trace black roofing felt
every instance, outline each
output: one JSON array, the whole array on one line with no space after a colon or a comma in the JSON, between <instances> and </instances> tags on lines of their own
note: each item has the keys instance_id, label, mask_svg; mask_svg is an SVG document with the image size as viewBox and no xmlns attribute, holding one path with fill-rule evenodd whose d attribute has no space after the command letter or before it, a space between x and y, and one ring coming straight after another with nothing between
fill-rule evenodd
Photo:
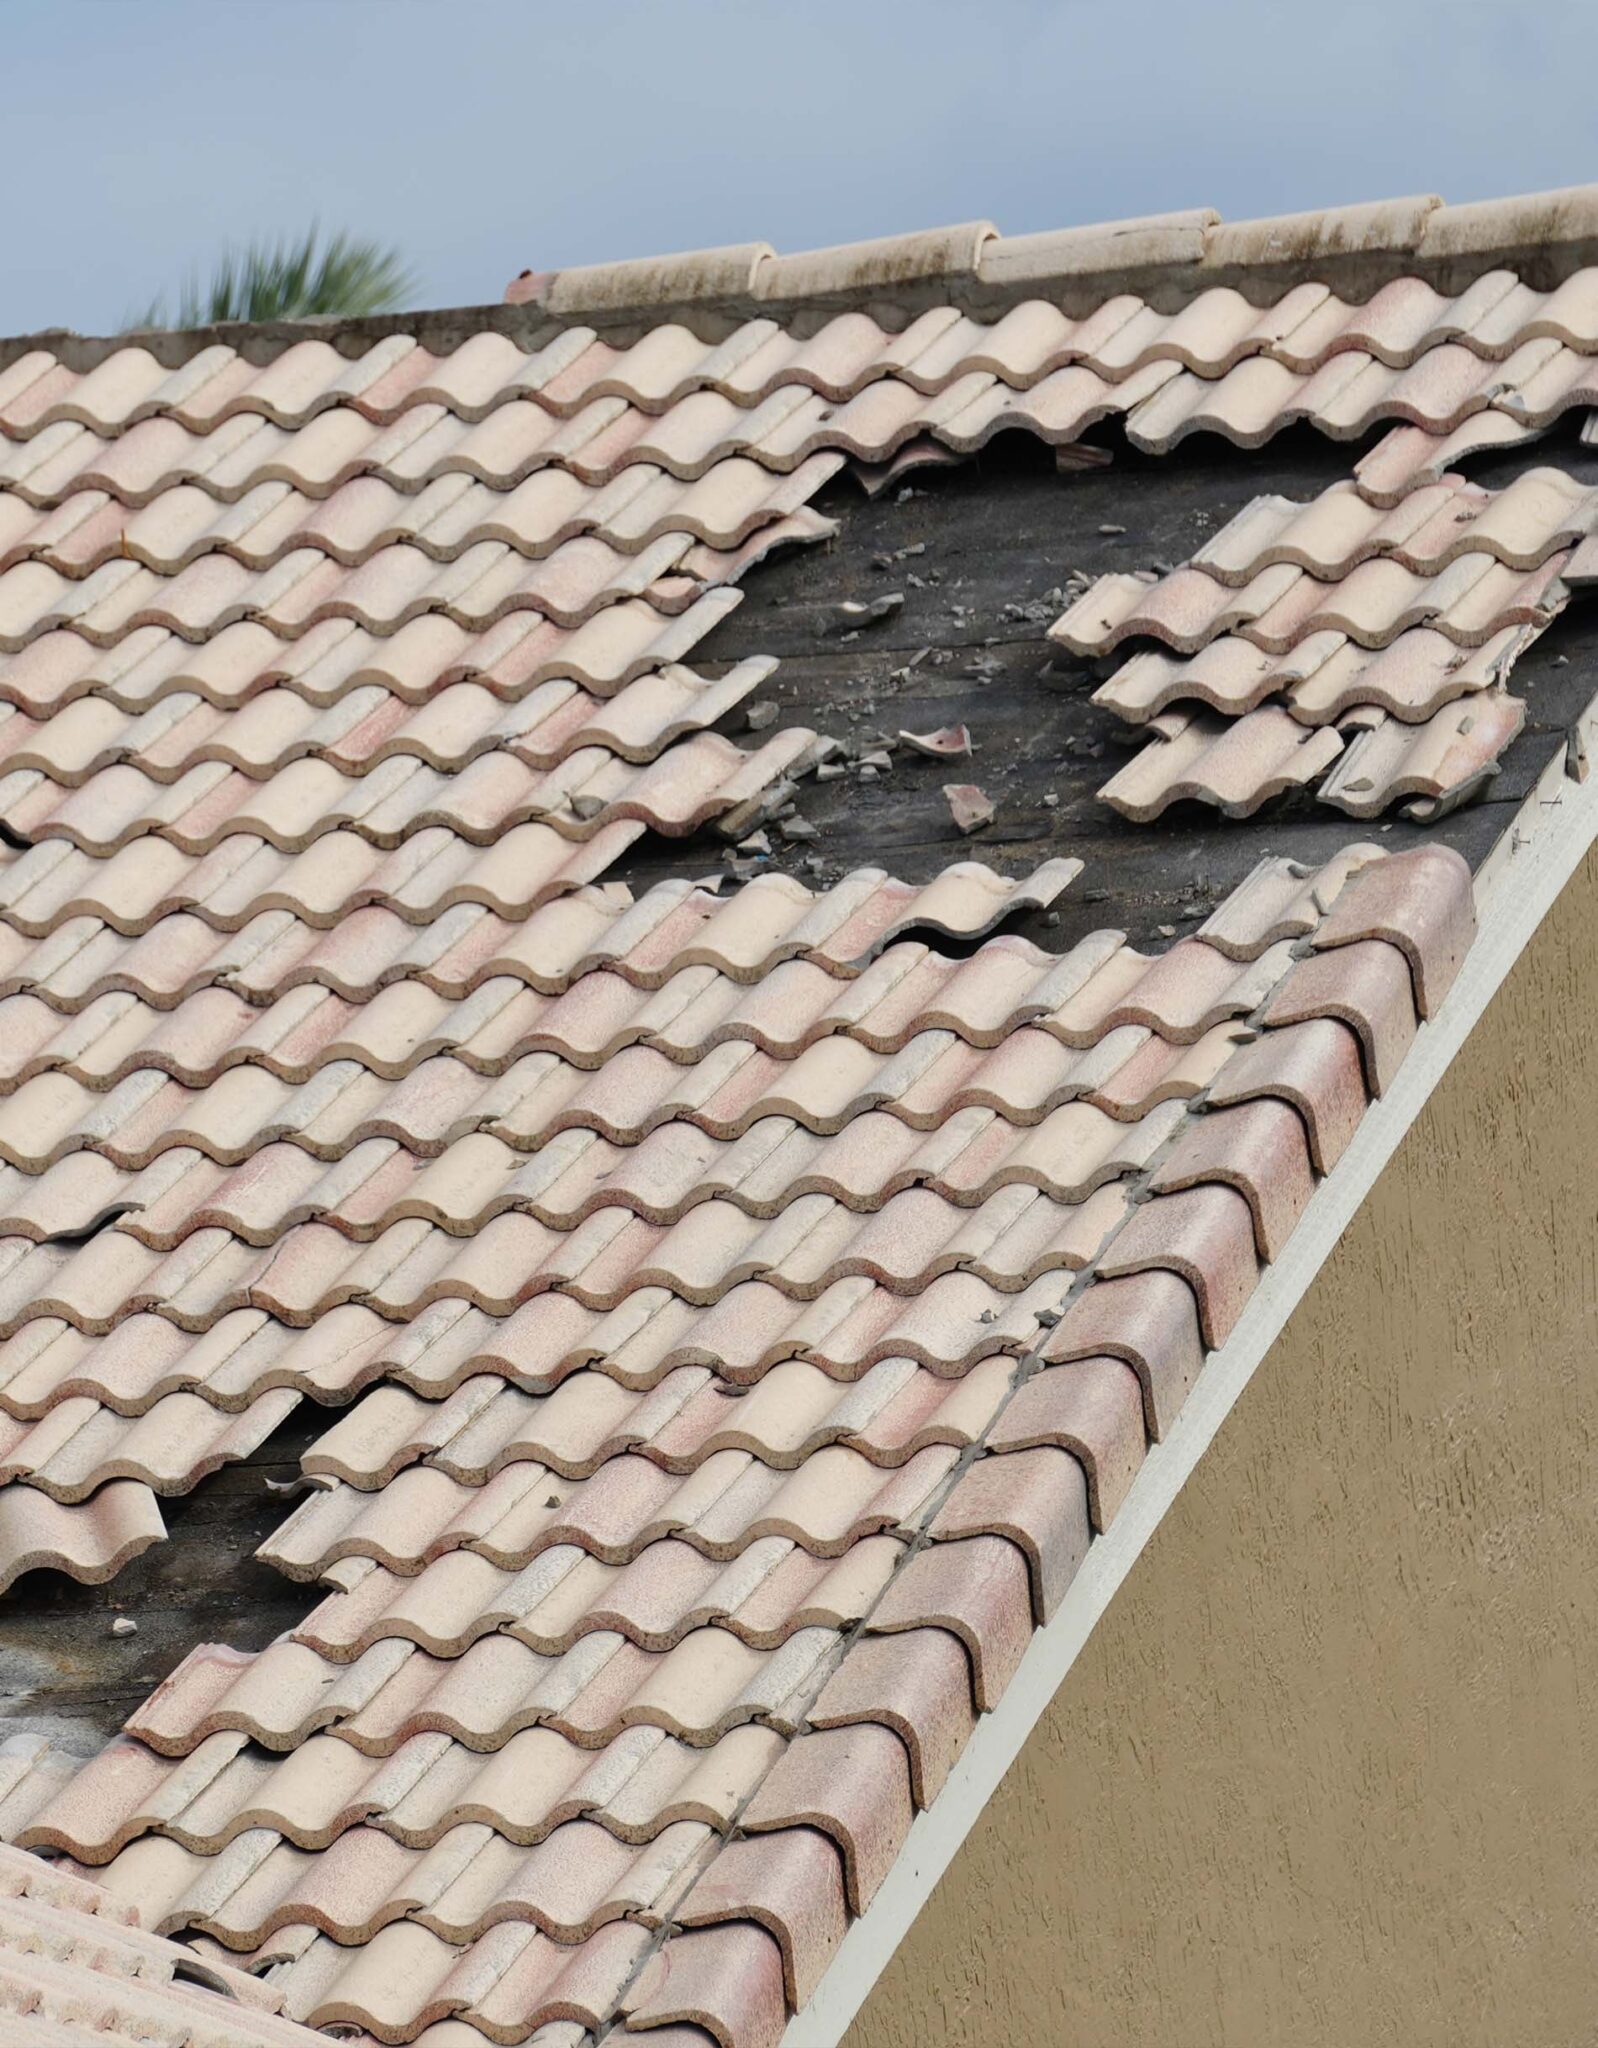
<instances>
[{"instance_id":1,"label":"black roofing felt","mask_svg":"<svg viewBox=\"0 0 1598 2048\"><path fill-rule=\"evenodd\" d=\"M837 541L768 561L747 578L745 603L695 651L700 669L761 653L781 661L761 696L780 705L782 717L851 741L966 722L976 745L971 761L954 764L898 751L888 772L801 784L797 810L818 836L790 844L773 830L770 864L815 884L869 862L910 880L927 880L952 859L975 857L1014 874L1056 854L1082 858L1086 870L1055 907L1054 922L1021 927L1052 950L1107 924L1155 947L1190 929L1268 853L1317 863L1345 844L1368 837L1394 849L1441 838L1478 866L1598 687L1598 604L1580 595L1517 663L1508 687L1528 701L1528 721L1484 799L1422 827L1399 816L1363 822L1302 794L1266 804L1252 819L1232 820L1199 803L1176 804L1151 825L1128 822L1099 800L1097 790L1145 739L1089 698L1122 656L1095 666L1047 642L1066 576L1177 565L1260 493L1308 499L1349 474L1360 449L1302 430L1246 452L1207 436L1166 457L1145 457L1118 445L1109 467L1059 474L1049 451L1013 435L959 467L918 471L872 501L845 475L817 502L841 522ZM669 873L708 873L725 864L725 843L708 834L692 844L647 842L613 872L637 886ZM1598 482L1598 454L1569 435L1472 468L1472 480L1499 488L1524 469L1553 461L1585 481ZM973 780L998 804L993 825L966 840L954 828L941 786ZM837 608L900 591L903 607L858 631Z\"/></svg>"}]
</instances>

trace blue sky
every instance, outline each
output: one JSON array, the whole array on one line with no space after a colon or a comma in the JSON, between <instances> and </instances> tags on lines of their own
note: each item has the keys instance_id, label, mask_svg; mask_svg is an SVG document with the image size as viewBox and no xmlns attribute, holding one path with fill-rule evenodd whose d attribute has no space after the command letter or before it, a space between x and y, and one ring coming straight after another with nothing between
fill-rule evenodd
<instances>
[{"instance_id":1,"label":"blue sky","mask_svg":"<svg viewBox=\"0 0 1598 2048\"><path fill-rule=\"evenodd\" d=\"M297 231L313 220L400 243L433 306L496 300L516 270L758 238L788 249L979 217L1015 232L1205 203L1232 217L1429 190L1462 200L1598 177L1587 0L1514 8L1469 0L1262 6L1249 0L1041 5L999 0L566 0L8 0L0 9L5 260L0 267L0 333L60 325L105 332L232 239Z\"/></svg>"}]
</instances>

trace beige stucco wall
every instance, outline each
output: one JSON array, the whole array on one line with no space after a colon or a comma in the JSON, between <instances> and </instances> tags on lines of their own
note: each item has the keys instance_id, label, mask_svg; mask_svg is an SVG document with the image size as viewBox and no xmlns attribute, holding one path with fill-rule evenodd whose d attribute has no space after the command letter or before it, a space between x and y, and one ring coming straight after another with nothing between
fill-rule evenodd
<instances>
[{"instance_id":1,"label":"beige stucco wall","mask_svg":"<svg viewBox=\"0 0 1598 2048\"><path fill-rule=\"evenodd\" d=\"M1573 2048L1598 2041L1598 865L1590 857L1535 937L1170 1512L850 2032L849 2048L1050 2043L1050 2048L1321 2048L1387 2043Z\"/></svg>"}]
</instances>

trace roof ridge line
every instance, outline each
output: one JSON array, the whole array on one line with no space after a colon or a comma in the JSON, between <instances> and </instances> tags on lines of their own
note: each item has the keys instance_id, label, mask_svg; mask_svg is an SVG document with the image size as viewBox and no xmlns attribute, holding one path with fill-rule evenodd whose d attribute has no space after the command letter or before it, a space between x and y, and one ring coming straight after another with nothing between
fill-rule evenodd
<instances>
[{"instance_id":1,"label":"roof ridge line","mask_svg":"<svg viewBox=\"0 0 1598 2048\"><path fill-rule=\"evenodd\" d=\"M1313 278L1362 300L1396 275L1422 276L1444 290L1457 290L1490 267L1507 266L1545 288L1598 258L1598 183L1541 193L1453 205L1430 193L1230 222L1208 207L1012 236L984 220L787 254L761 242L543 272L525 270L506 288L506 304L534 306L559 319L618 321L647 312L657 319L674 311L781 317L861 308L909 317L934 300L992 311L1045 292L1071 311L1131 291L1169 312L1214 285L1272 294Z\"/></svg>"},{"instance_id":2,"label":"roof ridge line","mask_svg":"<svg viewBox=\"0 0 1598 2048\"><path fill-rule=\"evenodd\" d=\"M570 325L589 325L620 343L671 320L715 341L751 317L773 318L810 332L841 311L864 310L894 331L936 304L994 318L1025 300L1044 297L1076 316L1123 292L1140 294L1157 312L1175 312L1205 290L1226 285L1261 306L1305 281L1323 282L1356 304L1401 275L1421 278L1442 293L1457 293L1493 267L1508 268L1534 288L1548 290L1598 260L1598 183L1454 205L1430 193L1228 223L1210 207L1010 236L984 220L782 255L765 242L518 274L499 303L336 318L222 323L186 330L137 330L91 337L60 327L0 339L0 370L31 350L48 350L71 368L86 372L120 347L143 346L171 369L218 343L264 363L298 341L321 339L352 358L392 334L410 335L437 354L449 354L477 333L498 331L529 347Z\"/></svg>"}]
</instances>

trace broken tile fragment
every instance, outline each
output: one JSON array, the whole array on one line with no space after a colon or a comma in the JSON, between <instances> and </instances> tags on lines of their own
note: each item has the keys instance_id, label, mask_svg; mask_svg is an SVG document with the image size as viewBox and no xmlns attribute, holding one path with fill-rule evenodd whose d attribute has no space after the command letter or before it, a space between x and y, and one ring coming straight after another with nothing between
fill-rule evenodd
<instances>
[{"instance_id":1,"label":"broken tile fragment","mask_svg":"<svg viewBox=\"0 0 1598 2048\"><path fill-rule=\"evenodd\" d=\"M957 830L967 836L984 828L992 822L996 812L996 805L980 788L972 784L949 784L944 786L944 795Z\"/></svg>"}]
</instances>

